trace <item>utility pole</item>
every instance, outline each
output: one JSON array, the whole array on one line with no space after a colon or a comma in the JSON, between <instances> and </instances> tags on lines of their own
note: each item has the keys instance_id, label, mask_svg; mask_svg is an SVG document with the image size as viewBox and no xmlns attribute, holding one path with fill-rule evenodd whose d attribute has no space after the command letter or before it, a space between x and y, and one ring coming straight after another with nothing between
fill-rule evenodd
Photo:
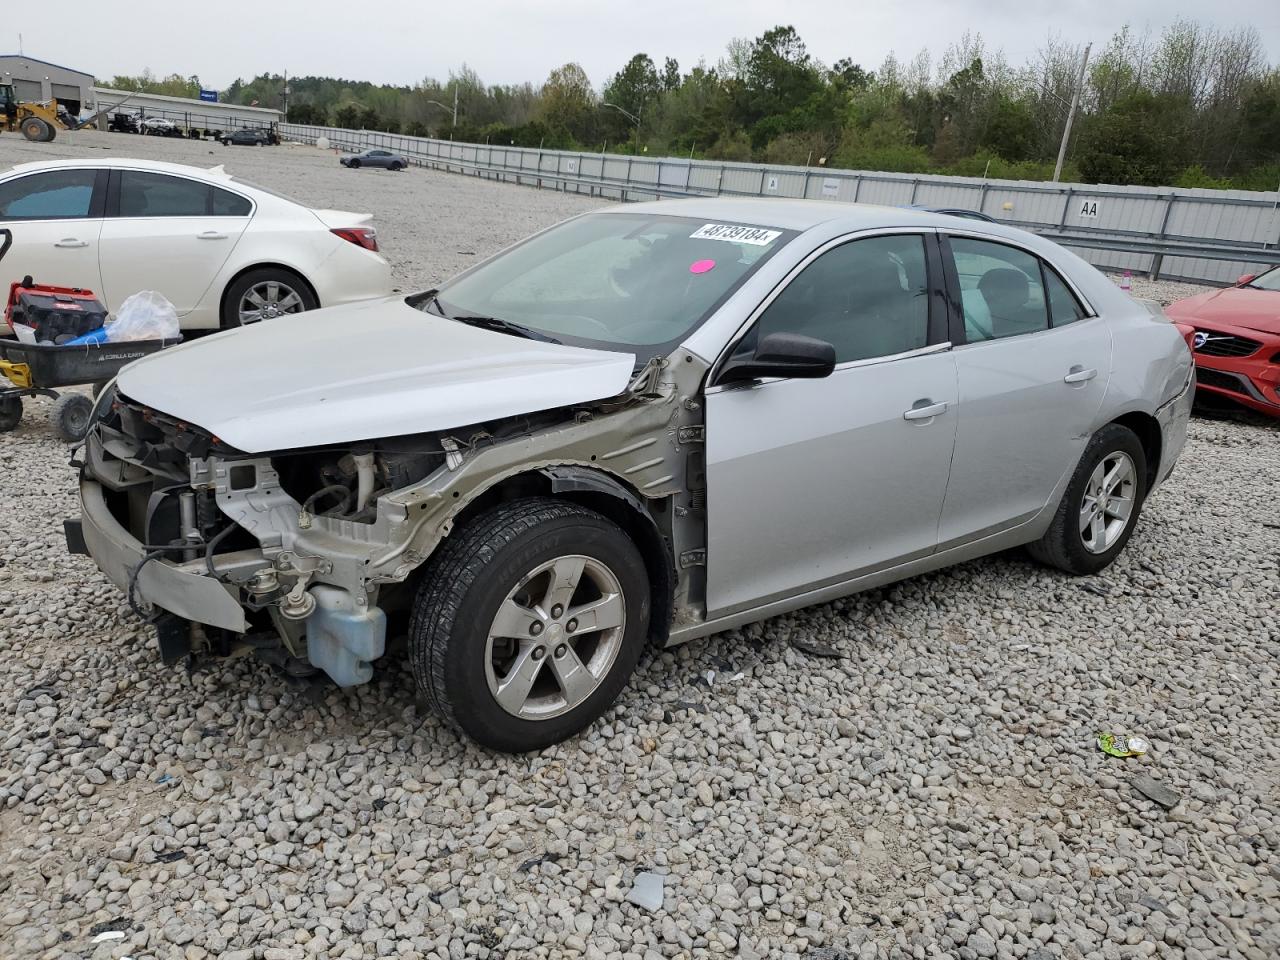
<instances>
[{"instance_id":1,"label":"utility pole","mask_svg":"<svg viewBox=\"0 0 1280 960\"><path fill-rule=\"evenodd\" d=\"M284 72L283 101L283 109L284 121L288 123L288 99L290 91L288 81L287 68Z\"/></svg>"},{"instance_id":2,"label":"utility pole","mask_svg":"<svg viewBox=\"0 0 1280 960\"><path fill-rule=\"evenodd\" d=\"M1075 114L1083 84L1091 47L1091 43L1086 45L1072 97L1052 180L1052 182L1059 182Z\"/></svg>"},{"instance_id":3,"label":"utility pole","mask_svg":"<svg viewBox=\"0 0 1280 960\"><path fill-rule=\"evenodd\" d=\"M458 88L455 81L454 88L453 113L452 120L452 126L456 129L458 110Z\"/></svg>"}]
</instances>

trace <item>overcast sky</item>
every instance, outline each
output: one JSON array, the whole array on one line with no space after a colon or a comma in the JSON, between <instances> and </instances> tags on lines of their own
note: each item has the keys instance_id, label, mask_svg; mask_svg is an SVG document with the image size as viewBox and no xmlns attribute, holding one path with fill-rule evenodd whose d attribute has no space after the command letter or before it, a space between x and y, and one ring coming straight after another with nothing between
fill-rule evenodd
<instances>
[{"instance_id":1,"label":"overcast sky","mask_svg":"<svg viewBox=\"0 0 1280 960\"><path fill-rule=\"evenodd\" d=\"M210 0L200 3L147 0L103 4L98 0L60 0L53 8L18 4L25 9L44 9L50 16L8 17L0 28L0 53L16 52L21 28L25 54L94 74L100 80L149 68L155 74L198 74L207 87L222 89L238 76L247 79L261 72L325 75L409 85L429 76L441 78L465 61L488 83L542 82L552 68L569 61L580 62L597 88L636 52L646 52L660 65L664 56L674 56L685 71L703 58L713 65L732 37L755 37L776 24L794 24L815 57L829 64L846 56L874 71L890 50L906 61L924 46L937 58L951 41L966 31L980 32L991 48L1000 48L1015 66L1030 58L1051 33L1073 42L1103 44L1124 22L1156 32L1179 17L1215 20L1220 27L1251 23L1258 28L1271 63L1280 62L1280 0L1052 0L654 0L362 0Z\"/></svg>"}]
</instances>

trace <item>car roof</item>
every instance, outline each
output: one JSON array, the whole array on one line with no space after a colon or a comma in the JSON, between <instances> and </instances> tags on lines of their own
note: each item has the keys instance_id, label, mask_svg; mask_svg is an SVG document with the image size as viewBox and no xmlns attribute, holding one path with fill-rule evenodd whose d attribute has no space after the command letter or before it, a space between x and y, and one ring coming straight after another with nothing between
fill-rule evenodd
<instances>
[{"instance_id":1,"label":"car roof","mask_svg":"<svg viewBox=\"0 0 1280 960\"><path fill-rule=\"evenodd\" d=\"M636 212L717 220L799 231L805 231L823 224L833 223L849 231L905 226L910 227L956 227L956 217L923 210L826 200L811 200L780 198L715 198L710 197L641 202L607 208L605 212L616 213Z\"/></svg>"},{"instance_id":2,"label":"car roof","mask_svg":"<svg viewBox=\"0 0 1280 960\"><path fill-rule=\"evenodd\" d=\"M1006 239L1029 246L1043 253L1052 245L1031 233L992 220L968 218L930 211L843 201L752 197L744 198L708 197L651 201L610 206L601 211L608 214L647 213L656 215L677 216L803 232L822 227L824 233L835 235L866 230L901 228L934 228L952 233L962 231Z\"/></svg>"},{"instance_id":3,"label":"car roof","mask_svg":"<svg viewBox=\"0 0 1280 960\"><path fill-rule=\"evenodd\" d=\"M226 172L221 165L210 168L160 161L114 157L110 158L105 158L37 161L14 165L9 171L0 171L0 175L9 172L30 172L44 170L83 168L120 168L150 170L170 173L213 181L225 181L231 179L231 175Z\"/></svg>"}]
</instances>

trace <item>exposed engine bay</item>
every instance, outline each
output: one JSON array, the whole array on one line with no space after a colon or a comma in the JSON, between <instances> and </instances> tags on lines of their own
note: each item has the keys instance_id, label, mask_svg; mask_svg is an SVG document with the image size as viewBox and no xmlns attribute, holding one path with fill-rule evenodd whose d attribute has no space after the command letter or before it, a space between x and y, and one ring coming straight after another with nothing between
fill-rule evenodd
<instances>
[{"instance_id":1,"label":"exposed engine bay","mask_svg":"<svg viewBox=\"0 0 1280 960\"><path fill-rule=\"evenodd\" d=\"M670 359L650 362L620 397L444 431L251 456L232 448L207 431L164 414L110 389L99 399L86 445L82 493L88 525L91 505L84 487L99 487L107 512L142 548L123 583L136 610L156 620L162 656L171 661L187 655L226 655L247 650L293 673L323 670L343 687L368 681L389 637L402 633L421 569L457 520L504 499L549 494L607 504L667 561L665 570L650 570L661 627L701 617L705 532L701 402L696 394L706 367L698 358L677 351Z\"/></svg>"}]
</instances>

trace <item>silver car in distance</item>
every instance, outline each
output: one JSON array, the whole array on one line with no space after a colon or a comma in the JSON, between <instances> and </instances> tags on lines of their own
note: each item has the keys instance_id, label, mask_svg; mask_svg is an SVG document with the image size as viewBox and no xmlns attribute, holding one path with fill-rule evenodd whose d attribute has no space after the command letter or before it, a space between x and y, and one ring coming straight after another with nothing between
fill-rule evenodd
<instances>
[{"instance_id":1,"label":"silver car in distance","mask_svg":"<svg viewBox=\"0 0 1280 960\"><path fill-rule=\"evenodd\" d=\"M1193 361L1175 327L1070 252L1014 228L920 211L808 201L698 199L621 206L577 217L517 244L432 291L287 317L167 350L130 365L98 399L80 484L82 518L68 522L68 546L88 554L155 624L163 660L250 651L292 674L323 671L342 686L367 682L391 640L405 643L420 692L447 723L495 750L531 751L567 738L597 718L623 690L646 645L680 642L1022 544L1038 560L1077 575L1099 572L1126 546L1147 496L1169 475L1184 443L1193 390Z\"/></svg>"}]
</instances>

